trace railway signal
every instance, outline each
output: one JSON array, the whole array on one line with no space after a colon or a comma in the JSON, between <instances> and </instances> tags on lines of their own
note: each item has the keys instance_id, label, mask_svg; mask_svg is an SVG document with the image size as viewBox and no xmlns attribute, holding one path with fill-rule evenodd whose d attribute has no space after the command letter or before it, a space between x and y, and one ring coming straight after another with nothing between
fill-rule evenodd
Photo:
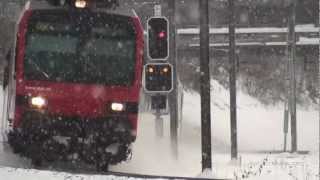
<instances>
[{"instance_id":1,"label":"railway signal","mask_svg":"<svg viewBox=\"0 0 320 180\"><path fill-rule=\"evenodd\" d=\"M172 82L173 76L172 65L168 63L150 63L145 65L145 82L144 86L146 91L149 92L169 92L172 90L173 86L173 80Z\"/></svg>"},{"instance_id":2,"label":"railway signal","mask_svg":"<svg viewBox=\"0 0 320 180\"><path fill-rule=\"evenodd\" d=\"M169 54L169 33L168 35L169 29L169 23L166 17L151 17L148 21L147 23L148 27L148 54L151 60L165 60L168 58Z\"/></svg>"}]
</instances>

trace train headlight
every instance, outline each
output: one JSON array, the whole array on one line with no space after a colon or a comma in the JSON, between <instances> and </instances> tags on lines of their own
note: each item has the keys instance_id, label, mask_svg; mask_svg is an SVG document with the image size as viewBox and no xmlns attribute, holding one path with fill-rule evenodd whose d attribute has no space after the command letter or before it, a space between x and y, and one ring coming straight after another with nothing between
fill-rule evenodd
<instances>
[{"instance_id":1,"label":"train headlight","mask_svg":"<svg viewBox=\"0 0 320 180\"><path fill-rule=\"evenodd\" d=\"M88 5L86 0L76 0L75 3L75 7L78 8L86 8L87 6Z\"/></svg>"},{"instance_id":2,"label":"train headlight","mask_svg":"<svg viewBox=\"0 0 320 180\"><path fill-rule=\"evenodd\" d=\"M36 97L31 97L30 102L29 102L31 106L35 108L40 109L44 108L47 104L47 100L43 97L39 96L34 96Z\"/></svg>"},{"instance_id":3,"label":"train headlight","mask_svg":"<svg viewBox=\"0 0 320 180\"><path fill-rule=\"evenodd\" d=\"M125 111L125 104L123 103L117 103L113 102L115 103L111 103L111 110L115 112L120 112Z\"/></svg>"}]
</instances>

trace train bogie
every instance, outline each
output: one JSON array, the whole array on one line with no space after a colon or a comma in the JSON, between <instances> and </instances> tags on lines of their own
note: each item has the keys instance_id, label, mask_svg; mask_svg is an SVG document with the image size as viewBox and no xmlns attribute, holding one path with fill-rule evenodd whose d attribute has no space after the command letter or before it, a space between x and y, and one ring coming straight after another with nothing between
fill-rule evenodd
<instances>
[{"instance_id":1,"label":"train bogie","mask_svg":"<svg viewBox=\"0 0 320 180\"><path fill-rule=\"evenodd\" d=\"M9 133L9 142L15 152L31 158L34 162L39 163L39 160L50 161L56 160L79 161L83 161L92 164L106 162L109 164L115 164L127 159L127 158L131 152L130 147L131 143L134 141L135 137L132 133L132 126L126 118L118 117L85 120L57 117L46 117L42 114L36 113L24 115L24 120L20 127Z\"/></svg>"}]
</instances>

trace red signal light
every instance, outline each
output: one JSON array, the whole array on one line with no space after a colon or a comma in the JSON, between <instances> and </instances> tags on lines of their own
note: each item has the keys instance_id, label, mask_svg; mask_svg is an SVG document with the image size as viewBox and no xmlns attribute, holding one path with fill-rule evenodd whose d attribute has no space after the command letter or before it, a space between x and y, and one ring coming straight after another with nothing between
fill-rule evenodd
<instances>
[{"instance_id":1,"label":"red signal light","mask_svg":"<svg viewBox=\"0 0 320 180\"><path fill-rule=\"evenodd\" d=\"M168 58L169 54L169 39L168 34L169 28L169 24L168 20L164 17L152 17L147 21L148 27L148 53L149 57L153 60L165 60Z\"/></svg>"},{"instance_id":2,"label":"red signal light","mask_svg":"<svg viewBox=\"0 0 320 180\"><path fill-rule=\"evenodd\" d=\"M164 39L166 35L165 31L161 31L160 33L159 31L158 37L162 39L163 37Z\"/></svg>"}]
</instances>

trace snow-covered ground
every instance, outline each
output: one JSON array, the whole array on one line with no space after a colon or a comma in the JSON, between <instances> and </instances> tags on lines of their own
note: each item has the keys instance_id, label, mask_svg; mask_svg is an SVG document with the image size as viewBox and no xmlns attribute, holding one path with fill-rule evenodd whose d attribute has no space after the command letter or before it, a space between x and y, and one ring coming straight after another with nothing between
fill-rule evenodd
<instances>
[{"instance_id":1,"label":"snow-covered ground","mask_svg":"<svg viewBox=\"0 0 320 180\"><path fill-rule=\"evenodd\" d=\"M298 107L297 115L298 123L298 149L310 152L306 154L274 153L283 150L283 105L281 104L270 107L265 107L255 99L239 91L238 96L238 133L239 159L236 161L230 161L230 144L229 95L228 90L225 89L215 81L212 81L212 128L213 166L212 177L238 179L270 179L289 180L293 179L304 180L318 180L319 148L319 119L317 110ZM179 137L179 155L177 159L171 153L169 137L169 121L168 117L164 117L165 125L165 132L164 137L160 139L156 137L154 119L153 115L149 113L141 113L137 139L133 146L133 155L131 160L110 168L114 171L142 174L180 176L199 177L201 170L200 121L200 97L197 93L185 92L182 130ZM18 157L10 152L7 146L0 145L0 178L16 180L55 179L70 179L74 180L83 179L122 179L110 176L92 175L80 175L71 174L63 172L51 171L40 171L31 169L30 161ZM290 140L289 137L288 142L289 149Z\"/></svg>"}]
</instances>

